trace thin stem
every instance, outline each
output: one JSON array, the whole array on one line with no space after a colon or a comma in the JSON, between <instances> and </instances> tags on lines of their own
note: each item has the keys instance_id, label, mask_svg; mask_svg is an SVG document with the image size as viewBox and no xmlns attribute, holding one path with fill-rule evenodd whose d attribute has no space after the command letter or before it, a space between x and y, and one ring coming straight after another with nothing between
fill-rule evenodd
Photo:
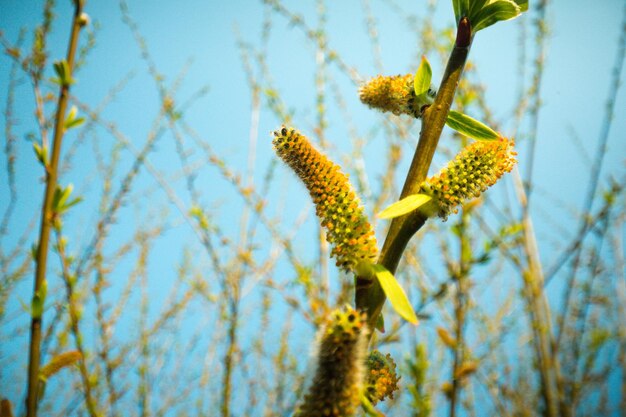
<instances>
[{"instance_id":1,"label":"thin stem","mask_svg":"<svg viewBox=\"0 0 626 417\"><path fill-rule=\"evenodd\" d=\"M529 136L529 152L526 175L524 183L525 192L529 201L532 193L532 180L535 157L535 153L539 120L539 113L541 105L541 83L543 78L546 44L546 12L548 0L541 0L537 5L538 16L536 20L537 32L535 38L538 49L537 55L535 59L535 72L533 78L531 91L532 101L530 112L530 120L531 126ZM523 209L528 211L528 208Z\"/></svg>"},{"instance_id":2,"label":"thin stem","mask_svg":"<svg viewBox=\"0 0 626 417\"><path fill-rule=\"evenodd\" d=\"M68 100L69 84L64 83L60 88L56 114L51 159L46 168L46 186L42 209L38 248L36 259L36 270L34 280L33 298L41 296L41 291L45 281L49 241L51 228L52 208L52 199L57 186L58 161L60 157L62 140L64 132L64 123ZM41 355L41 337L42 319L41 314L32 314L29 353L27 402L27 417L35 417L37 413L39 374ZM84 1L78 0L74 2L75 6L67 58L70 75L73 69L79 33L82 26L80 20Z\"/></svg>"},{"instance_id":3,"label":"thin stem","mask_svg":"<svg viewBox=\"0 0 626 417\"><path fill-rule=\"evenodd\" d=\"M556 343L556 348L559 349L564 327L564 321L567 316L572 295L572 290L576 284L577 271L581 262L582 246L582 240L591 227L590 217L598 186L600 174L607 148L607 144L614 114L619 88L622 83L621 74L626 56L626 5L623 10L622 29L618 43L617 53L610 82L608 97L605 106L605 115L597 145L596 153L591 171L587 192L584 201L584 206L580 219L580 225L576 237L580 236L581 240L573 252L572 269L566 285L566 293L564 297L561 318L558 323L558 331Z\"/></svg>"},{"instance_id":4,"label":"thin stem","mask_svg":"<svg viewBox=\"0 0 626 417\"><path fill-rule=\"evenodd\" d=\"M232 382L235 357L237 350L237 330L239 322L239 287L237 283L233 281L232 286L233 293L232 297L228 302L229 313L227 339L227 348L223 358L224 362L224 372L222 378L222 400L220 414L223 417L230 417L230 405L232 393Z\"/></svg>"},{"instance_id":5,"label":"thin stem","mask_svg":"<svg viewBox=\"0 0 626 417\"><path fill-rule=\"evenodd\" d=\"M462 376L459 375L459 371L464 360L465 349L464 330L466 322L466 316L468 304L469 276L472 258L472 250L470 238L467 232L470 222L470 217L469 213L464 211L459 224L459 230L460 250L458 272L451 271L456 281L457 287L457 291L455 301L455 338L456 342L453 354L452 379L452 389L450 393L450 417L455 417L462 387Z\"/></svg>"},{"instance_id":6,"label":"thin stem","mask_svg":"<svg viewBox=\"0 0 626 417\"><path fill-rule=\"evenodd\" d=\"M459 22L456 42L451 54L437 95L433 104L424 111L422 129L416 151L404 184L400 198L417 193L421 184L426 178L442 131L467 59L471 45L472 38L470 24L466 17ZM411 237L422 227L426 220L423 215L416 211L406 215L392 220L378 263L386 267L391 273L395 272L403 252ZM366 311L368 316L368 326L374 328L386 298L377 280L366 280L357 277L355 300L357 309Z\"/></svg>"},{"instance_id":7,"label":"thin stem","mask_svg":"<svg viewBox=\"0 0 626 417\"><path fill-rule=\"evenodd\" d=\"M541 394L545 405L544 416L551 417L557 415L557 396L556 391L559 385L560 373L558 369L558 363L553 352L553 338L549 308L545 298L544 285L544 278L532 221L527 210L527 195L519 171L515 169L514 176L518 200L523 211L523 249L527 267L521 269L524 288L523 296L527 304L530 321L530 326L533 333L533 346L535 350L536 360L541 382Z\"/></svg>"},{"instance_id":8,"label":"thin stem","mask_svg":"<svg viewBox=\"0 0 626 417\"><path fill-rule=\"evenodd\" d=\"M70 328L75 340L76 349L81 355L82 359L78 362L78 366L81 377L84 392L84 396L88 412L91 417L97 417L98 415L96 404L92 392L92 383L90 382L89 373L86 364L86 352L79 326L80 316L80 305L75 288L76 283L69 270L69 262L66 253L64 240L60 224L57 224L54 229L55 233L57 249L61 263L62 273L63 280L66 288L67 308L70 321Z\"/></svg>"}]
</instances>

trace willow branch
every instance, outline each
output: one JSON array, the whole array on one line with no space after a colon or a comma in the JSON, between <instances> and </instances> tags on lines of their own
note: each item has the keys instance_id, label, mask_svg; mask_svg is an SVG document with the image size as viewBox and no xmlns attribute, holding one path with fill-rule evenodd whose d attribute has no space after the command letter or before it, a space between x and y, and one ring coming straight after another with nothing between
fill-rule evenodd
<instances>
[{"instance_id":1,"label":"willow branch","mask_svg":"<svg viewBox=\"0 0 626 417\"><path fill-rule=\"evenodd\" d=\"M64 121L67 108L70 83L63 82L61 86L58 99L51 156L50 162L46 166L46 186L41 214L41 220L39 238L36 257L36 270L34 280L33 298L41 295L41 291L45 281L48 250L53 215L52 210L52 202L57 183L58 166L61 150L61 145L64 132ZM37 413L39 374L41 355L41 336L42 320L41 313L33 311L31 315L31 331L29 351L28 381L27 400L27 417L35 417ZM68 50L66 59L71 75L74 64L79 33L82 26L81 17L84 1L76 0Z\"/></svg>"},{"instance_id":2,"label":"willow branch","mask_svg":"<svg viewBox=\"0 0 626 417\"><path fill-rule=\"evenodd\" d=\"M473 37L471 32L470 21L466 18L462 18L458 26L455 45L452 51L434 103L424 111L422 127L417 148L404 184L400 199L412 194L418 193L420 185L426 178L440 137L468 56ZM402 255L410 239L425 223L426 217L415 211L404 216L393 219L381 252L378 262L394 274ZM377 280L368 280L357 277L355 300L357 309L366 311L368 316L368 324L372 329L377 321L386 298Z\"/></svg>"}]
</instances>

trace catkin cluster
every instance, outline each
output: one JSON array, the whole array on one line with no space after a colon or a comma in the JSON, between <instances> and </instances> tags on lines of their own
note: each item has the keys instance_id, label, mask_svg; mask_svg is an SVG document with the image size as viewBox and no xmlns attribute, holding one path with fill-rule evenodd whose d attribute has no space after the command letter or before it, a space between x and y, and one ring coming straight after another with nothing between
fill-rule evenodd
<instances>
[{"instance_id":1,"label":"catkin cluster","mask_svg":"<svg viewBox=\"0 0 626 417\"><path fill-rule=\"evenodd\" d=\"M430 103L430 98L434 97L434 92L429 90L427 96L418 98L415 93L413 84L414 80L414 75L408 73L407 75L387 76L377 76L362 86L359 90L360 101L372 108L387 112L391 112L396 115L406 114L418 118L421 116L422 106Z\"/></svg>"},{"instance_id":2,"label":"catkin cluster","mask_svg":"<svg viewBox=\"0 0 626 417\"><path fill-rule=\"evenodd\" d=\"M384 401L387 397L393 399L393 394L398 388L398 384L399 378L396 372L396 365L390 354L384 355L376 349L369 354L367 361L367 371L366 394L371 403L375 405L380 401Z\"/></svg>"},{"instance_id":3,"label":"catkin cluster","mask_svg":"<svg viewBox=\"0 0 626 417\"><path fill-rule=\"evenodd\" d=\"M514 150L514 141L501 137L492 141L475 141L466 147L442 170L436 175L426 180L421 187L421 192L433 196L433 202L429 205L440 218L447 219L449 214L458 212L458 207L466 200L478 196L492 185L505 173L511 171L516 162L515 158L517 154Z\"/></svg>"},{"instance_id":4,"label":"catkin cluster","mask_svg":"<svg viewBox=\"0 0 626 417\"><path fill-rule=\"evenodd\" d=\"M342 173L339 167L318 151L311 145L307 138L295 130L290 128L283 127L274 132L273 146L278 156L293 169L305 185L309 192L316 207L316 213L326 231L326 238L332 247L331 256L335 257L337 265L348 272L353 271L360 262L375 262L378 252L377 243L373 229L366 216L358 198L352 188L346 175Z\"/></svg>"},{"instance_id":5,"label":"catkin cluster","mask_svg":"<svg viewBox=\"0 0 626 417\"><path fill-rule=\"evenodd\" d=\"M341 310L337 310L333 312L322 331L322 336L319 348L317 368L313 382L301 405L294 417L350 417L355 415L360 403L360 397L363 385L365 353L367 348L367 333L366 318L364 313L360 313L350 307Z\"/></svg>"}]
</instances>

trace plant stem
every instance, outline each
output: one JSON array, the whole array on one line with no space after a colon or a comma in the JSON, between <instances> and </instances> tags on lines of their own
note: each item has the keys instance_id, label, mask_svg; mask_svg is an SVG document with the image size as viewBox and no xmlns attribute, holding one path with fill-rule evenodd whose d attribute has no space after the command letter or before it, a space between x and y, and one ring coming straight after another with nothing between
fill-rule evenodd
<instances>
[{"instance_id":1,"label":"plant stem","mask_svg":"<svg viewBox=\"0 0 626 417\"><path fill-rule=\"evenodd\" d=\"M452 388L450 394L450 417L455 417L457 414L457 408L462 388L463 376L459 375L459 370L465 359L465 348L464 331L466 324L466 318L468 307L469 290L470 284L469 279L472 257L472 249L470 237L467 231L470 224L470 212L463 210L459 224L459 237L460 251L459 256L458 269L450 271L455 279L457 288L454 311L455 317L455 339L456 343L454 347L452 372Z\"/></svg>"},{"instance_id":2,"label":"plant stem","mask_svg":"<svg viewBox=\"0 0 626 417\"><path fill-rule=\"evenodd\" d=\"M535 350L536 366L539 372L541 384L541 394L545 408L543 414L547 417L553 417L558 415L558 405L561 389L560 365L555 353L549 305L546 299L544 288L544 277L532 220L527 209L528 203L527 196L518 171L515 171L514 179L519 203L522 208L523 242L523 248L526 265L522 270L522 276L524 289L522 293L527 305L533 339L533 346Z\"/></svg>"},{"instance_id":3,"label":"plant stem","mask_svg":"<svg viewBox=\"0 0 626 417\"><path fill-rule=\"evenodd\" d=\"M76 349L81 354L81 360L77 363L81 377L83 386L83 392L88 413L92 417L98 417L97 408L93 396L89 373L86 364L87 357L79 327L80 315L81 317L80 308L75 290L75 281L69 271L69 264L67 256L60 226L56 224L55 230L57 249L61 261L62 275L66 289L67 307L70 323L70 329L74 337Z\"/></svg>"},{"instance_id":4,"label":"plant stem","mask_svg":"<svg viewBox=\"0 0 626 417\"><path fill-rule=\"evenodd\" d=\"M36 270L34 280L33 298L40 295L45 280L49 240L51 228L52 210L52 201L57 185L58 164L60 156L62 139L64 132L64 123L68 100L69 84L62 84L60 90L57 107L51 157L50 162L46 166L46 188L43 202L39 238L36 257ZM29 351L28 383L27 396L27 417L35 417L37 413L39 374L41 355L41 338L42 318L40 314L31 314L31 331ZM78 40L78 36L81 28L80 18L83 6L83 0L74 1L75 6L67 57L67 61L71 77Z\"/></svg>"},{"instance_id":5,"label":"plant stem","mask_svg":"<svg viewBox=\"0 0 626 417\"><path fill-rule=\"evenodd\" d=\"M231 415L230 406L232 391L232 384L233 370L235 363L235 356L237 352L237 330L239 322L239 288L237 283L233 283L233 294L232 298L228 300L229 313L227 339L227 348L223 358L224 364L224 372L222 378L222 401L220 409L220 413L222 417L228 417Z\"/></svg>"},{"instance_id":6,"label":"plant stem","mask_svg":"<svg viewBox=\"0 0 626 417\"><path fill-rule=\"evenodd\" d=\"M424 111L422 127L417 148L404 184L400 199L412 194L418 193L421 184L425 180L458 85L470 50L472 38L470 23L466 17L459 22L455 45L452 51L437 95L433 104ZM417 211L393 219L383 246L378 263L386 267L391 273L395 273L402 254L411 237L422 227L427 218ZM368 316L368 327L374 328L386 298L377 280L357 278L355 300L357 309L366 311Z\"/></svg>"}]
</instances>

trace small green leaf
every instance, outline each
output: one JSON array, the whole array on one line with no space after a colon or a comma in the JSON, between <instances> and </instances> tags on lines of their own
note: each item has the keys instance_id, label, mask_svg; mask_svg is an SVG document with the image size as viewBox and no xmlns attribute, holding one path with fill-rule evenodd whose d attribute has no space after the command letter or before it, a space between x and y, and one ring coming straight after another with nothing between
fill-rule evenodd
<instances>
[{"instance_id":1,"label":"small green leaf","mask_svg":"<svg viewBox=\"0 0 626 417\"><path fill-rule=\"evenodd\" d=\"M457 24L463 16L468 16L470 8L470 0L453 0L452 2L456 20Z\"/></svg>"},{"instance_id":2,"label":"small green leaf","mask_svg":"<svg viewBox=\"0 0 626 417\"><path fill-rule=\"evenodd\" d=\"M428 195L424 194L415 194L407 196L403 199L396 202L392 204L378 214L377 217L385 219L398 217L408 213L417 209L432 199L432 197Z\"/></svg>"},{"instance_id":3,"label":"small green leaf","mask_svg":"<svg viewBox=\"0 0 626 417\"><path fill-rule=\"evenodd\" d=\"M510 0L499 0L485 6L476 14L471 16L470 21L472 25L474 32L477 32L498 22L515 18L521 14L521 8L514 2Z\"/></svg>"},{"instance_id":4,"label":"small green leaf","mask_svg":"<svg viewBox=\"0 0 626 417\"><path fill-rule=\"evenodd\" d=\"M456 22L458 23L460 19L462 14L461 5L461 1L459 0L452 0L453 8Z\"/></svg>"},{"instance_id":5,"label":"small green leaf","mask_svg":"<svg viewBox=\"0 0 626 417\"><path fill-rule=\"evenodd\" d=\"M53 67L55 72L60 79L64 79L69 71L68 72L69 66L66 61L67 60L61 60L53 63Z\"/></svg>"},{"instance_id":6,"label":"small green leaf","mask_svg":"<svg viewBox=\"0 0 626 417\"><path fill-rule=\"evenodd\" d=\"M33 296L31 304L31 316L34 318L41 318L43 313L47 291L47 281L44 280L42 283L40 288Z\"/></svg>"},{"instance_id":7,"label":"small green leaf","mask_svg":"<svg viewBox=\"0 0 626 417\"><path fill-rule=\"evenodd\" d=\"M66 123L65 125L65 129L67 130L72 128L77 127L83 124L86 118L80 117L73 120L69 123Z\"/></svg>"},{"instance_id":8,"label":"small green leaf","mask_svg":"<svg viewBox=\"0 0 626 417\"><path fill-rule=\"evenodd\" d=\"M407 321L413 324L418 324L418 319L404 291L395 278L384 266L376 264L372 266L376 276L385 294L389 300L392 306L399 315Z\"/></svg>"},{"instance_id":9,"label":"small green leaf","mask_svg":"<svg viewBox=\"0 0 626 417\"><path fill-rule=\"evenodd\" d=\"M494 140L499 137L498 133L493 130L484 124L462 113L451 110L447 116L446 125L462 134L477 140Z\"/></svg>"},{"instance_id":10,"label":"small green leaf","mask_svg":"<svg viewBox=\"0 0 626 417\"><path fill-rule=\"evenodd\" d=\"M68 113L67 120L71 120L75 119L77 114L78 110L76 106L72 106L70 109L70 111Z\"/></svg>"},{"instance_id":11,"label":"small green leaf","mask_svg":"<svg viewBox=\"0 0 626 417\"><path fill-rule=\"evenodd\" d=\"M427 93L429 89L431 84L432 74L432 70L428 60L425 56L422 56L420 64L416 72L414 79L414 91L416 96L420 96Z\"/></svg>"},{"instance_id":12,"label":"small green leaf","mask_svg":"<svg viewBox=\"0 0 626 417\"><path fill-rule=\"evenodd\" d=\"M72 107L69 112L64 124L64 128L67 130L80 125L84 122L85 119L81 117L77 118L77 114L78 110L77 110L76 106L72 106Z\"/></svg>"},{"instance_id":13,"label":"small green leaf","mask_svg":"<svg viewBox=\"0 0 626 417\"><path fill-rule=\"evenodd\" d=\"M69 184L67 187L63 188L61 186L57 186L53 198L52 204L52 208L54 212L58 213L62 212L65 205L73 190L73 185Z\"/></svg>"},{"instance_id":14,"label":"small green leaf","mask_svg":"<svg viewBox=\"0 0 626 417\"><path fill-rule=\"evenodd\" d=\"M467 14L469 16L475 16L483 7L489 0L474 0L470 6L469 5L469 10Z\"/></svg>"},{"instance_id":15,"label":"small green leaf","mask_svg":"<svg viewBox=\"0 0 626 417\"><path fill-rule=\"evenodd\" d=\"M48 149L47 147L43 147L39 144L37 142L33 142L33 148L36 154L36 156L38 160L42 165L46 166L48 161Z\"/></svg>"},{"instance_id":16,"label":"small green leaf","mask_svg":"<svg viewBox=\"0 0 626 417\"><path fill-rule=\"evenodd\" d=\"M528 0L514 0L515 2L519 7L521 12L526 12L528 9Z\"/></svg>"},{"instance_id":17,"label":"small green leaf","mask_svg":"<svg viewBox=\"0 0 626 417\"><path fill-rule=\"evenodd\" d=\"M380 331L381 333L385 333L385 327L384 318L382 312L378 315L378 316L376 324L376 329Z\"/></svg>"},{"instance_id":18,"label":"small green leaf","mask_svg":"<svg viewBox=\"0 0 626 417\"><path fill-rule=\"evenodd\" d=\"M65 59L53 63L54 70L58 77L52 81L63 86L68 86L74 83L75 81L71 76L71 71L69 65Z\"/></svg>"},{"instance_id":19,"label":"small green leaf","mask_svg":"<svg viewBox=\"0 0 626 417\"><path fill-rule=\"evenodd\" d=\"M78 197L68 202L61 207L60 206L60 211L61 213L66 211L73 206L78 204L83 201L82 197Z\"/></svg>"}]
</instances>

